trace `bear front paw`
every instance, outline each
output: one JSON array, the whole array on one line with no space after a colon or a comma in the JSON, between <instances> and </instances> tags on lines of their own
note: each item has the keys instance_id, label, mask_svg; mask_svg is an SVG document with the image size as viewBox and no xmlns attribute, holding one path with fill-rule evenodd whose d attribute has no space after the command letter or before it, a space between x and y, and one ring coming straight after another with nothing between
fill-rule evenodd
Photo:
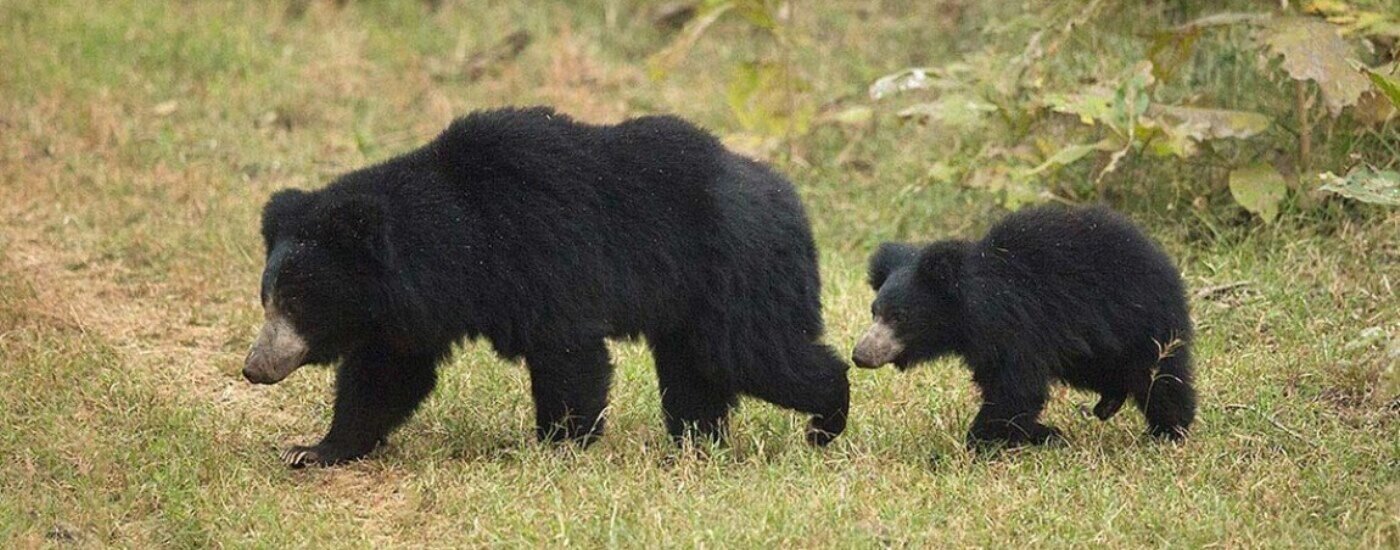
<instances>
[{"instance_id":1,"label":"bear front paw","mask_svg":"<svg viewBox=\"0 0 1400 550\"><path fill-rule=\"evenodd\" d=\"M1064 443L1065 439L1062 431L1058 428L1037 423L1028 424L1008 422L1003 424L991 424L974 427L967 436L967 446L971 451L984 452L1005 448L1016 448L1031 445L1043 445Z\"/></svg>"},{"instance_id":2,"label":"bear front paw","mask_svg":"<svg viewBox=\"0 0 1400 550\"><path fill-rule=\"evenodd\" d=\"M1093 413L1095 417L1102 421L1107 421L1113 417L1121 408L1125 401L1126 396L1122 395L1104 395L1097 404L1093 407Z\"/></svg>"},{"instance_id":3,"label":"bear front paw","mask_svg":"<svg viewBox=\"0 0 1400 550\"><path fill-rule=\"evenodd\" d=\"M309 446L292 446L281 453L280 458L283 463L292 468L297 469L309 466L322 464L322 459L321 454L315 447Z\"/></svg>"},{"instance_id":4,"label":"bear front paw","mask_svg":"<svg viewBox=\"0 0 1400 550\"><path fill-rule=\"evenodd\" d=\"M1188 429L1180 426L1150 425L1147 433L1152 437L1161 440L1177 443L1184 441L1188 433Z\"/></svg>"},{"instance_id":5,"label":"bear front paw","mask_svg":"<svg viewBox=\"0 0 1400 550\"><path fill-rule=\"evenodd\" d=\"M810 445L821 447L828 445L844 431L846 422L843 415L834 415L830 418L819 416L813 416L809 422L806 432L806 440Z\"/></svg>"},{"instance_id":6,"label":"bear front paw","mask_svg":"<svg viewBox=\"0 0 1400 550\"><path fill-rule=\"evenodd\" d=\"M1063 444L1066 440L1062 431L1058 428L1052 426L1038 425L1030 432L1029 441L1033 444L1039 445L1056 444Z\"/></svg>"},{"instance_id":7,"label":"bear front paw","mask_svg":"<svg viewBox=\"0 0 1400 550\"><path fill-rule=\"evenodd\" d=\"M603 434L605 425L602 419L598 418L591 422L586 423L571 419L566 421L536 427L536 436L539 441L550 444L569 443L577 444L581 447L586 448L597 442Z\"/></svg>"},{"instance_id":8,"label":"bear front paw","mask_svg":"<svg viewBox=\"0 0 1400 550\"><path fill-rule=\"evenodd\" d=\"M297 469L313 466L332 466L352 461L365 456L371 449L360 452L338 449L323 443L312 446L292 446L281 453L280 458L282 462L290 468Z\"/></svg>"}]
</instances>

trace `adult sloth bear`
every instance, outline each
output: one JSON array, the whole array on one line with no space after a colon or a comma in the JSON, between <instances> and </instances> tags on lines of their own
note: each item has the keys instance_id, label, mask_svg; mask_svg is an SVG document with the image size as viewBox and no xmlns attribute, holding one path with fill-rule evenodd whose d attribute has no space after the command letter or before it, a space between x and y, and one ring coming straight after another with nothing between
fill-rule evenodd
<instances>
[{"instance_id":1,"label":"adult sloth bear","mask_svg":"<svg viewBox=\"0 0 1400 550\"><path fill-rule=\"evenodd\" d=\"M790 183L763 165L731 153L707 133L675 117L643 117L608 126L582 124L546 108L481 111L458 120L426 147L341 177L318 191L281 190L265 206L262 229L267 252L261 295L266 321L246 360L244 376L254 383L275 384L303 364L339 362L333 420L328 434L316 445L292 447L283 457L291 465L332 464L364 456L409 416L435 386L436 367L461 338L485 337L504 358L524 358L530 373L539 439L589 442L601 433L612 371L604 338L645 336L654 353L667 429L677 439L689 433L717 438L738 395L744 394L810 414L808 441L824 445L844 429L848 407L847 365L822 343L817 259L806 216Z\"/></svg>"}]
</instances>

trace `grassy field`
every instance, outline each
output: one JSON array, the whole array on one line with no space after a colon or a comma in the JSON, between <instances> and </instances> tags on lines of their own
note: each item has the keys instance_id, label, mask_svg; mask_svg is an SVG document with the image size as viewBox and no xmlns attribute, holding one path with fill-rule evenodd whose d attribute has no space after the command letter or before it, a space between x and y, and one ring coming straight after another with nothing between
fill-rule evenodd
<instances>
[{"instance_id":1,"label":"grassy field","mask_svg":"<svg viewBox=\"0 0 1400 550\"><path fill-rule=\"evenodd\" d=\"M1180 447L1146 442L1135 410L1102 424L1078 412L1095 396L1060 389L1046 415L1072 439L1068 446L975 458L960 443L978 401L966 371L950 360L908 373L854 370L852 428L829 449L813 450L802 443L803 417L752 401L736 412L730 445L703 453L677 451L665 438L650 357L642 343L618 343L609 436L586 452L534 443L526 371L492 356L486 344L463 344L426 407L371 459L336 469L286 470L276 459L281 446L318 438L329 421L331 371L307 368L275 387L252 387L238 373L261 316L256 292L263 254L255 231L262 201L277 188L320 186L339 173L420 145L462 112L499 105L544 103L593 122L652 112L676 112L725 135L737 129L724 101L726 67L761 47L740 27L718 27L665 82L648 79L644 60L668 41L632 0L565 3L446 2L434 12L418 2L213 2L0 0L0 546L460 546L532 544L734 546L1001 546L1017 543L1123 546L1400 547L1400 410L1393 392L1398 360L1384 349L1400 337L1400 210L1338 208L1288 215L1271 227L1240 217L1226 205L1193 210L1188 200L1130 195L1118 203L1178 257L1195 299L1202 412L1192 438ZM975 233L999 214L985 197L920 180L943 136L890 124L850 148L841 129L824 128L794 143L792 160L780 163L806 199L822 254L828 340L845 354L869 317L864 258L880 240ZM945 16L951 3L839 1L797 9L795 55L818 102L861 97L870 80L902 67L943 62L978 39L986 15L971 8L956 21ZM473 55L519 29L533 38L517 58L466 71Z\"/></svg>"}]
</instances>

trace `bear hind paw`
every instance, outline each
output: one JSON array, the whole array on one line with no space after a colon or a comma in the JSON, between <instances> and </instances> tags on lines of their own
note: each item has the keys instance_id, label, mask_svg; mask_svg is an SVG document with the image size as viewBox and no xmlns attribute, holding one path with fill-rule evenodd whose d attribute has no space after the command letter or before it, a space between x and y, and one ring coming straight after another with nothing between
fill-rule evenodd
<instances>
[{"instance_id":1,"label":"bear hind paw","mask_svg":"<svg viewBox=\"0 0 1400 550\"><path fill-rule=\"evenodd\" d=\"M1113 417L1122 407L1126 399L1126 395L1121 395L1103 394L1093 409L1093 413L1095 417L1102 421L1107 421Z\"/></svg>"}]
</instances>

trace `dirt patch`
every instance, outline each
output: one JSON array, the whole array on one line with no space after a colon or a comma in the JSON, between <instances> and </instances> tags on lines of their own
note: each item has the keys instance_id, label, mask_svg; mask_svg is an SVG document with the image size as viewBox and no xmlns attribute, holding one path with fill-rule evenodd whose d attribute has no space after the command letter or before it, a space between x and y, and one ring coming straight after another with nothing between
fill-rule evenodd
<instances>
[{"instance_id":1,"label":"dirt patch","mask_svg":"<svg viewBox=\"0 0 1400 550\"><path fill-rule=\"evenodd\" d=\"M192 313L175 304L184 303L167 283L127 285L116 282L125 270L120 259L97 259L45 242L42 237L11 226L12 239L6 244L0 268L15 276L10 281L30 287L32 291L5 293L19 297L6 303L7 317L54 326L99 338L119 356L118 369L136 369L159 398L194 408L213 408L217 415L259 425L259 430L310 432L323 428L285 405L297 396L258 395L269 389L254 387L230 372L241 362L241 355L225 350L236 331L224 325L202 326L191 323ZM369 539L387 542L403 539L396 526L411 525L417 497L404 487L402 473L368 461L343 468L305 471L296 476L297 482L324 497L332 498L357 511L355 517ZM219 306L220 312L232 318L231 308L245 305L232 303ZM230 445L250 445L245 435ZM277 453L268 449L268 464L272 464Z\"/></svg>"},{"instance_id":2,"label":"dirt patch","mask_svg":"<svg viewBox=\"0 0 1400 550\"><path fill-rule=\"evenodd\" d=\"M145 370L162 382L157 388L162 396L188 400L191 391L207 397L221 397L215 401L236 402L251 389L244 384L235 384L217 365L230 361L229 353L221 349L230 336L228 329L216 326L197 326L188 322L189 314L168 306L158 298L171 292L166 286L158 283L123 284L116 282L126 270L119 260L95 258L45 245L40 238L13 227L15 237L5 251L5 261L21 273L35 294L29 302L30 314L98 336L121 355L125 367Z\"/></svg>"}]
</instances>

